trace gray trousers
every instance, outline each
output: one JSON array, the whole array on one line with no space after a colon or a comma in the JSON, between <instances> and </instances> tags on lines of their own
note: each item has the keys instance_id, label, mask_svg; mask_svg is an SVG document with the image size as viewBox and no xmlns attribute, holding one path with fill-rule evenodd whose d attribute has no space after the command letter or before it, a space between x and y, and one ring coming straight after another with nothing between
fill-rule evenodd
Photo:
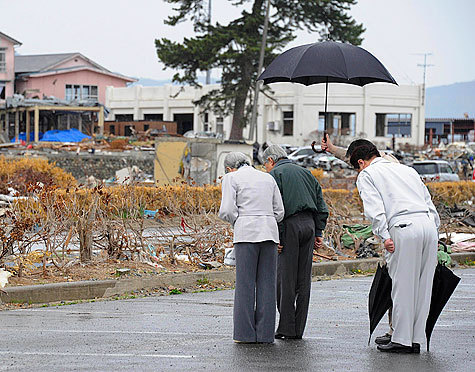
<instances>
[{"instance_id":1,"label":"gray trousers","mask_svg":"<svg viewBox=\"0 0 475 372\"><path fill-rule=\"evenodd\" d=\"M276 312L276 275L277 253L277 244L271 241L255 243L234 243L236 263L236 279L233 317L234 325L233 340L245 342L261 342L270 343L274 342L274 335Z\"/></svg>"},{"instance_id":2,"label":"gray trousers","mask_svg":"<svg viewBox=\"0 0 475 372\"><path fill-rule=\"evenodd\" d=\"M283 251L278 257L277 282L277 305L280 315L279 324L276 333L288 336L295 336L300 337L303 335L306 323L310 297L311 287L311 277L313 250L315 238L315 227L312 214L308 212L302 212L284 219Z\"/></svg>"}]
</instances>

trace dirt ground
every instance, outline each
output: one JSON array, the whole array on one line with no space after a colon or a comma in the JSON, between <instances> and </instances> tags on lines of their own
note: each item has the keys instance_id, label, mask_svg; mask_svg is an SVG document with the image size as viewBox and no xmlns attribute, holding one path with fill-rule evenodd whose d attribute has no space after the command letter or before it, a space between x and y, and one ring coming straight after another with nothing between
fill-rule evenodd
<instances>
[{"instance_id":1,"label":"dirt ground","mask_svg":"<svg viewBox=\"0 0 475 372\"><path fill-rule=\"evenodd\" d=\"M110 260L97 260L87 264L83 264L77 263L61 270L54 266L48 266L45 271L41 269L31 272L26 272L20 278L16 275L9 278L8 287L64 282L92 280L120 279L127 278L152 276L167 273L180 273L201 271L205 271L196 265L189 264L177 261L176 265L165 262L161 262L162 268L158 269L148 264L134 261ZM322 249L315 252L313 262L327 262L333 258L333 260L340 260L355 259L355 251L347 248L342 251L350 257L336 256L330 249ZM214 268L211 270L220 270L228 268L226 265L219 268ZM121 272L121 268L131 270L126 272ZM328 259L322 256L330 257Z\"/></svg>"},{"instance_id":2,"label":"dirt ground","mask_svg":"<svg viewBox=\"0 0 475 372\"><path fill-rule=\"evenodd\" d=\"M184 263L179 263L174 265L163 263L164 269L158 269L146 264L132 261L110 260L104 261L94 261L85 265L78 263L67 268L60 270L53 266L48 266L44 272L41 269L31 273L25 273L22 277L14 276L10 277L8 286L18 286L53 283L92 280L98 280L140 277L156 275L175 272L180 273L198 271L200 270L195 266ZM120 269L128 269L131 271L121 273Z\"/></svg>"}]
</instances>

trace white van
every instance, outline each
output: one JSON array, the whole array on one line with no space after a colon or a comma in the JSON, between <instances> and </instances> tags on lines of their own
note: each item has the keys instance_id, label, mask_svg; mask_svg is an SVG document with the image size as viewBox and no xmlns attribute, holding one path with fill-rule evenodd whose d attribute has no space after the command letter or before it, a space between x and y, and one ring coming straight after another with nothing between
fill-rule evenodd
<instances>
[{"instance_id":1,"label":"white van","mask_svg":"<svg viewBox=\"0 0 475 372\"><path fill-rule=\"evenodd\" d=\"M448 162L443 160L429 160L425 161L414 161L412 166L420 175L424 182L437 182L456 181L460 180L458 175L452 168Z\"/></svg>"}]
</instances>

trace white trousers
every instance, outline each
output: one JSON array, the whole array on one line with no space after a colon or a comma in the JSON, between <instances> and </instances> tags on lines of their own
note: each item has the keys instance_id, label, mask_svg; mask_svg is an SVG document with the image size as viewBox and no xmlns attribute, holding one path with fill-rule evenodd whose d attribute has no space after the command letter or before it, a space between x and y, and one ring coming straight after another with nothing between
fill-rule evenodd
<instances>
[{"instance_id":1,"label":"white trousers","mask_svg":"<svg viewBox=\"0 0 475 372\"><path fill-rule=\"evenodd\" d=\"M389 231L395 246L395 250L388 259L388 272L392 280L392 296L393 306L392 321L394 329L391 341L403 345L410 346L414 343L421 343L425 341L425 327L430 307L433 279L437 261L438 233L434 222L428 214L414 214L401 216Z\"/></svg>"}]
</instances>

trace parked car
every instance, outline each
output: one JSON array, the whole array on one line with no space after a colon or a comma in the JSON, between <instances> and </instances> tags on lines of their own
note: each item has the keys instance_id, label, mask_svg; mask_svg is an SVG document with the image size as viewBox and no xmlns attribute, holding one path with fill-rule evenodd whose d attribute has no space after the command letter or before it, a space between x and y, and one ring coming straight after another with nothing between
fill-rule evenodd
<instances>
[{"instance_id":1,"label":"parked car","mask_svg":"<svg viewBox=\"0 0 475 372\"><path fill-rule=\"evenodd\" d=\"M290 154L289 153L288 158L298 164L303 165L306 158L313 156L316 153L312 150L311 146L305 146L299 148Z\"/></svg>"},{"instance_id":2,"label":"parked car","mask_svg":"<svg viewBox=\"0 0 475 372\"><path fill-rule=\"evenodd\" d=\"M302 165L305 167L310 167L317 168L319 165L319 158L323 156L328 156L324 153L314 153L314 154L303 159L303 161Z\"/></svg>"},{"instance_id":3,"label":"parked car","mask_svg":"<svg viewBox=\"0 0 475 372\"><path fill-rule=\"evenodd\" d=\"M350 168L349 167L349 165L345 162L331 155L326 154L318 158L317 166L324 169L325 170L329 171L337 168L342 169Z\"/></svg>"},{"instance_id":4,"label":"parked car","mask_svg":"<svg viewBox=\"0 0 475 372\"><path fill-rule=\"evenodd\" d=\"M459 177L447 161L441 160L428 160L426 161L414 161L412 166L419 174L424 182L430 182L459 181Z\"/></svg>"},{"instance_id":5,"label":"parked car","mask_svg":"<svg viewBox=\"0 0 475 372\"><path fill-rule=\"evenodd\" d=\"M281 144L280 146L285 150L287 154L291 154L292 153L299 148L296 146L295 146L288 144Z\"/></svg>"}]
</instances>

